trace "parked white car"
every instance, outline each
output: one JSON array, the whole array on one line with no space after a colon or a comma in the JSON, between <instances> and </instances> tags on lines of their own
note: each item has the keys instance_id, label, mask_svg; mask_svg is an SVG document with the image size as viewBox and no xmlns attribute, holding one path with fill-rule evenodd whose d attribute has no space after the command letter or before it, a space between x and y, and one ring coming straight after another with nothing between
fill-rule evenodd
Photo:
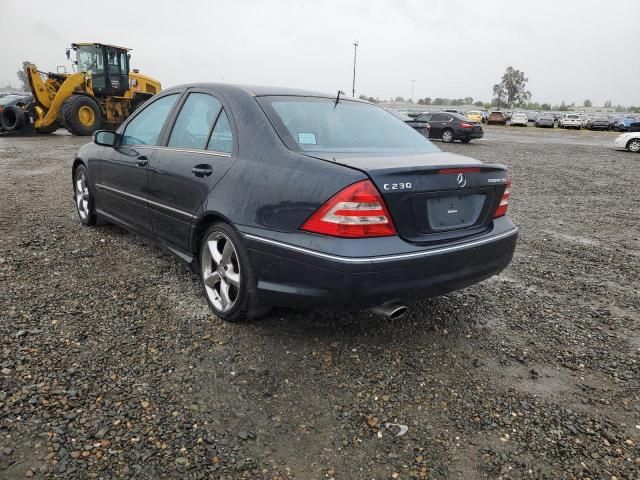
<instances>
[{"instance_id":1,"label":"parked white car","mask_svg":"<svg viewBox=\"0 0 640 480\"><path fill-rule=\"evenodd\" d=\"M582 127L582 121L579 114L567 114L564 118L562 124L563 128L574 128L580 130Z\"/></svg>"},{"instance_id":2,"label":"parked white car","mask_svg":"<svg viewBox=\"0 0 640 480\"><path fill-rule=\"evenodd\" d=\"M628 150L632 152L640 153L640 132L623 133L617 137L614 142L616 148L620 149L624 149Z\"/></svg>"},{"instance_id":3,"label":"parked white car","mask_svg":"<svg viewBox=\"0 0 640 480\"><path fill-rule=\"evenodd\" d=\"M526 114L522 113L515 113L511 118L510 122L511 126L525 126L525 128L528 124L528 118Z\"/></svg>"}]
</instances>

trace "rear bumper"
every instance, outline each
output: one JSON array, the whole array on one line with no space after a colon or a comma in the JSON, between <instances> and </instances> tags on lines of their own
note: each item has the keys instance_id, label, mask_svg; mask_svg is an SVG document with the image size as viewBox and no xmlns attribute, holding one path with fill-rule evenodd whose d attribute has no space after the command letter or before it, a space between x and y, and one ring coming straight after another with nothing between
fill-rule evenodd
<instances>
[{"instance_id":1,"label":"rear bumper","mask_svg":"<svg viewBox=\"0 0 640 480\"><path fill-rule=\"evenodd\" d=\"M463 130L462 129L454 132L454 138L455 140L466 139L470 138L471 139L478 139L483 137L484 135L484 131L469 131Z\"/></svg>"},{"instance_id":2,"label":"rear bumper","mask_svg":"<svg viewBox=\"0 0 640 480\"><path fill-rule=\"evenodd\" d=\"M313 235L313 248L303 247L254 233L242 232L258 282L258 294L263 301L273 305L304 308L308 307L365 308L379 305L389 301L405 301L436 296L474 284L498 273L506 267L512 259L517 239L517 229L506 216L495 221L492 230L482 235L454 243L423 248L413 246L396 237L380 239L352 240L334 239ZM406 251L383 251L390 247L394 250L401 244L409 247ZM352 250L353 255L330 253L331 251ZM372 247L364 250L358 246L370 243ZM362 256L363 251L370 252L376 256ZM355 242L350 247L344 242Z\"/></svg>"}]
</instances>

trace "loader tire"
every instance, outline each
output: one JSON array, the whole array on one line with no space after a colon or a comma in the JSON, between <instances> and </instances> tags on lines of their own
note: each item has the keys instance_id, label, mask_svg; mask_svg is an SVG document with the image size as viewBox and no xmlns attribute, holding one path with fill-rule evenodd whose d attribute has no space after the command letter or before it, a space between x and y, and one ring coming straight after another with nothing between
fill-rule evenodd
<instances>
[{"instance_id":1,"label":"loader tire","mask_svg":"<svg viewBox=\"0 0 640 480\"><path fill-rule=\"evenodd\" d=\"M101 128L103 122L102 113L99 105L93 98L83 95L73 95L64 101L61 112L64 125L67 130L74 135L81 136L89 136Z\"/></svg>"},{"instance_id":2,"label":"loader tire","mask_svg":"<svg viewBox=\"0 0 640 480\"><path fill-rule=\"evenodd\" d=\"M39 134L50 134L54 132L60 128L61 126L60 122L57 120L51 124L45 127L35 128L35 131Z\"/></svg>"},{"instance_id":3,"label":"loader tire","mask_svg":"<svg viewBox=\"0 0 640 480\"><path fill-rule=\"evenodd\" d=\"M0 117L0 123L2 127L5 131L15 131L20 130L24 128L26 124L25 117L25 112L19 107L15 105L12 105L7 107L1 112Z\"/></svg>"}]
</instances>

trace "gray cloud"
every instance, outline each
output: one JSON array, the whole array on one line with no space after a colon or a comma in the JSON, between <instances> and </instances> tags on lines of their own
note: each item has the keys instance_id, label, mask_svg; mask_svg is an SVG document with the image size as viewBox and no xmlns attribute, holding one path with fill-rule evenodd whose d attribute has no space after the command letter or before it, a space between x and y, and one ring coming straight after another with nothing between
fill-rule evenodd
<instances>
[{"instance_id":1,"label":"gray cloud","mask_svg":"<svg viewBox=\"0 0 640 480\"><path fill-rule=\"evenodd\" d=\"M541 102L582 102L586 97L599 104L610 98L615 103L640 105L640 63L637 52L640 11L633 0L604 3L597 1L513 1L505 0L459 1L377 0L365 1L273 0L269 1L249 0L219 1L197 0L142 2L115 0L102 4L72 0L56 10L43 0L0 0L0 28L4 36L0 66L0 83L16 82L15 72L24 59L32 61L42 70L55 70L57 65L68 65L63 50L73 41L98 41L132 47L132 66L162 81L164 86L196 81L222 81L235 83L292 86L331 92L351 90L353 40L360 41L356 92L383 98L411 95L410 79L415 79L415 97L471 97L486 100L508 64L525 71L534 100Z\"/></svg>"}]
</instances>

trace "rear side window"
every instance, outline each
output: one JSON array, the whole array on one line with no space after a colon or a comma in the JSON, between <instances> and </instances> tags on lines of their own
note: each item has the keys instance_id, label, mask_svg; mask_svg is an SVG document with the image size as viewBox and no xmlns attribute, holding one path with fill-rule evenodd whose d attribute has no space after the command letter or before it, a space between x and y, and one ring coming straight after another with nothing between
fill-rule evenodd
<instances>
[{"instance_id":1,"label":"rear side window","mask_svg":"<svg viewBox=\"0 0 640 480\"><path fill-rule=\"evenodd\" d=\"M222 107L221 103L214 97L210 95L202 93L191 93L182 107L172 130L168 145L170 147L197 149L204 149L207 143L209 133Z\"/></svg>"},{"instance_id":2,"label":"rear side window","mask_svg":"<svg viewBox=\"0 0 640 480\"><path fill-rule=\"evenodd\" d=\"M207 150L226 153L232 153L233 147L233 137L231 127L227 116L223 109L212 132L207 149Z\"/></svg>"},{"instance_id":3,"label":"rear side window","mask_svg":"<svg viewBox=\"0 0 640 480\"><path fill-rule=\"evenodd\" d=\"M178 99L179 94L170 94L155 101L142 110L137 116L133 118L124 131L121 142L122 145L155 145L164 124L169 113Z\"/></svg>"}]
</instances>

